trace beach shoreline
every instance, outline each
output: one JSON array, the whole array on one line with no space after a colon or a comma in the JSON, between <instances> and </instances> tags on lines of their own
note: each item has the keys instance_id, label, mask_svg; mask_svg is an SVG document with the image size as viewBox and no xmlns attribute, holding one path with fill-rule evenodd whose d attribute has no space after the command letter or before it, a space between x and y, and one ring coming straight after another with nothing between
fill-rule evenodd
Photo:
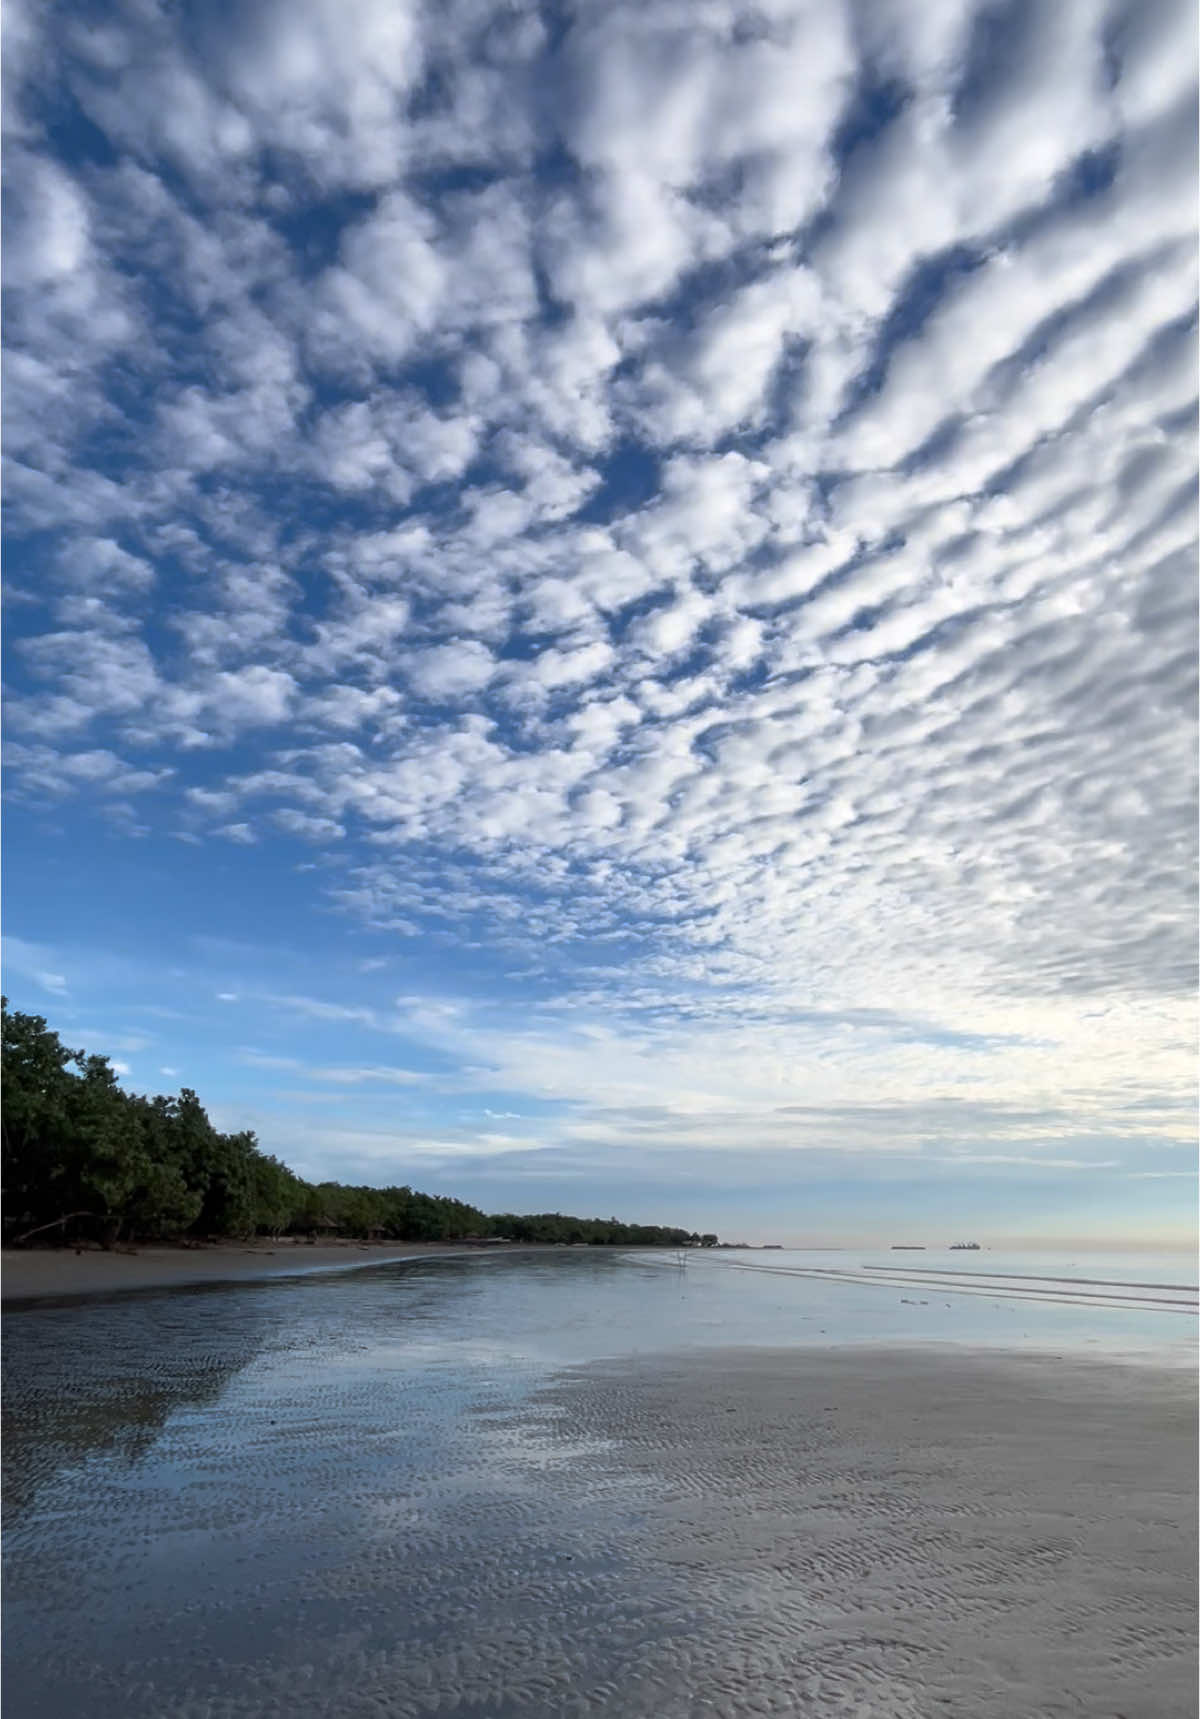
<instances>
[{"instance_id":1,"label":"beach shoreline","mask_svg":"<svg viewBox=\"0 0 1200 1719\"><path fill-rule=\"evenodd\" d=\"M485 1248L457 1243L398 1242L382 1244L345 1240L310 1243L289 1239L219 1243L182 1247L151 1245L128 1250L4 1249L0 1254L0 1299L5 1307L48 1298L88 1296L145 1288L166 1288L204 1283L233 1283L434 1258L475 1256L482 1254L536 1251L531 1244L506 1243L501 1247Z\"/></svg>"}]
</instances>

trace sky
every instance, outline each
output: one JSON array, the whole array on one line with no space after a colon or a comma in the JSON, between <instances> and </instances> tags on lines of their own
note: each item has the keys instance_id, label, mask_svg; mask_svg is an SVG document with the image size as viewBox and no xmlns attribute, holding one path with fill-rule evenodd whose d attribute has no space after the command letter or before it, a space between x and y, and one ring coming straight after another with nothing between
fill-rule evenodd
<instances>
[{"instance_id":1,"label":"sky","mask_svg":"<svg viewBox=\"0 0 1200 1719\"><path fill-rule=\"evenodd\" d=\"M1196 1215L1196 41L1188 0L763 0L272 1L5 3L6 989L14 1006L46 1015L68 1043L108 1053L135 1091L196 1089L221 1126L246 1127L304 1175L448 1191L492 1209L559 1210L679 1223L746 1240L1182 1239Z\"/></svg>"}]
</instances>

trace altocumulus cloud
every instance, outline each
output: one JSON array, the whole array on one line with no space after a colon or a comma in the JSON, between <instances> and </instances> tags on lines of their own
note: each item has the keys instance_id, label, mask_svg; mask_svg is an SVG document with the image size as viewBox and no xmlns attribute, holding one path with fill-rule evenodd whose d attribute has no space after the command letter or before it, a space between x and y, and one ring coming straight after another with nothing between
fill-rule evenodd
<instances>
[{"instance_id":1,"label":"altocumulus cloud","mask_svg":"<svg viewBox=\"0 0 1200 1719\"><path fill-rule=\"evenodd\" d=\"M709 4L294 1L250 7L40 6L6 5L9 786L25 817L83 804L124 839L210 843L228 866L311 857L311 903L406 949L406 984L421 986L423 948L457 949L462 997L450 1011L275 996L272 1016L416 1035L453 1090L531 1095L545 1111L512 1136L408 1136L408 1151L447 1159L544 1147L635 1154L902 1150L1087 1168L1190 1133L1190 1012L1195 980L1195 9L1181 0ZM501 956L513 1015L473 1000L475 949ZM369 1049L322 1081L369 1085L410 1078ZM25 965L57 993L68 984L40 955Z\"/></svg>"}]
</instances>

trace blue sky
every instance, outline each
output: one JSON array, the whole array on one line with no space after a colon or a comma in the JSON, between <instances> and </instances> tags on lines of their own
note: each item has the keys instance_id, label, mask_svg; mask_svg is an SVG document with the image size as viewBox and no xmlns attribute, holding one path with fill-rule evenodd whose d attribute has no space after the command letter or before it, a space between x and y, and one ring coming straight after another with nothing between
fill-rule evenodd
<instances>
[{"instance_id":1,"label":"blue sky","mask_svg":"<svg viewBox=\"0 0 1200 1719\"><path fill-rule=\"evenodd\" d=\"M870 5L348 3L9 5L6 9L6 990L148 1090L188 1086L307 1175L419 1185L503 1208L603 1211L779 1240L879 1238L926 1223L958 1235L1178 1238L1195 1220L1195 22L1190 5L876 0Z\"/></svg>"}]
</instances>

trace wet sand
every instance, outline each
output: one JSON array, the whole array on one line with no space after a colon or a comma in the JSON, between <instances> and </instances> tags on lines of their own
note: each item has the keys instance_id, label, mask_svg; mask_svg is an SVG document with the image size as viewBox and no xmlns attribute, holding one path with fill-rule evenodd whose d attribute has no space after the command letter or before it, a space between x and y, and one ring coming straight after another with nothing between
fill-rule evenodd
<instances>
[{"instance_id":1,"label":"wet sand","mask_svg":"<svg viewBox=\"0 0 1200 1719\"><path fill-rule=\"evenodd\" d=\"M6 1343L6 1690L13 1710L49 1719L208 1719L423 1719L467 1713L488 1719L1058 1719L1194 1719L1196 1711L1196 1378L1193 1370L937 1345L637 1350L668 1311L710 1305L667 1279L592 1258L535 1249L499 1269L294 1276L262 1293L93 1299L14 1313ZM572 1366L535 1359L545 1319L586 1345L589 1319L625 1352Z\"/></svg>"},{"instance_id":2,"label":"wet sand","mask_svg":"<svg viewBox=\"0 0 1200 1719\"><path fill-rule=\"evenodd\" d=\"M55 1296L88 1295L112 1291L226 1281L234 1282L323 1269L338 1269L438 1256L512 1251L517 1244L495 1249L464 1248L461 1244L417 1243L372 1244L350 1241L333 1241L311 1245L287 1241L231 1243L184 1248L146 1246L132 1251L87 1249L77 1255L73 1249L5 1250L0 1255L0 1292L5 1303Z\"/></svg>"},{"instance_id":3,"label":"wet sand","mask_svg":"<svg viewBox=\"0 0 1200 1719\"><path fill-rule=\"evenodd\" d=\"M646 1667L613 1712L731 1715L746 1713L924 1719L935 1713L989 1719L1078 1714L1094 1719L1192 1719L1197 1710L1196 1376L1060 1357L930 1350L743 1351L583 1369L544 1397L567 1438L614 1444L594 1466L622 1474L642 1494L644 1557L668 1573L694 1624L668 1666ZM673 1679L691 1690L690 1703L671 1695Z\"/></svg>"}]
</instances>

